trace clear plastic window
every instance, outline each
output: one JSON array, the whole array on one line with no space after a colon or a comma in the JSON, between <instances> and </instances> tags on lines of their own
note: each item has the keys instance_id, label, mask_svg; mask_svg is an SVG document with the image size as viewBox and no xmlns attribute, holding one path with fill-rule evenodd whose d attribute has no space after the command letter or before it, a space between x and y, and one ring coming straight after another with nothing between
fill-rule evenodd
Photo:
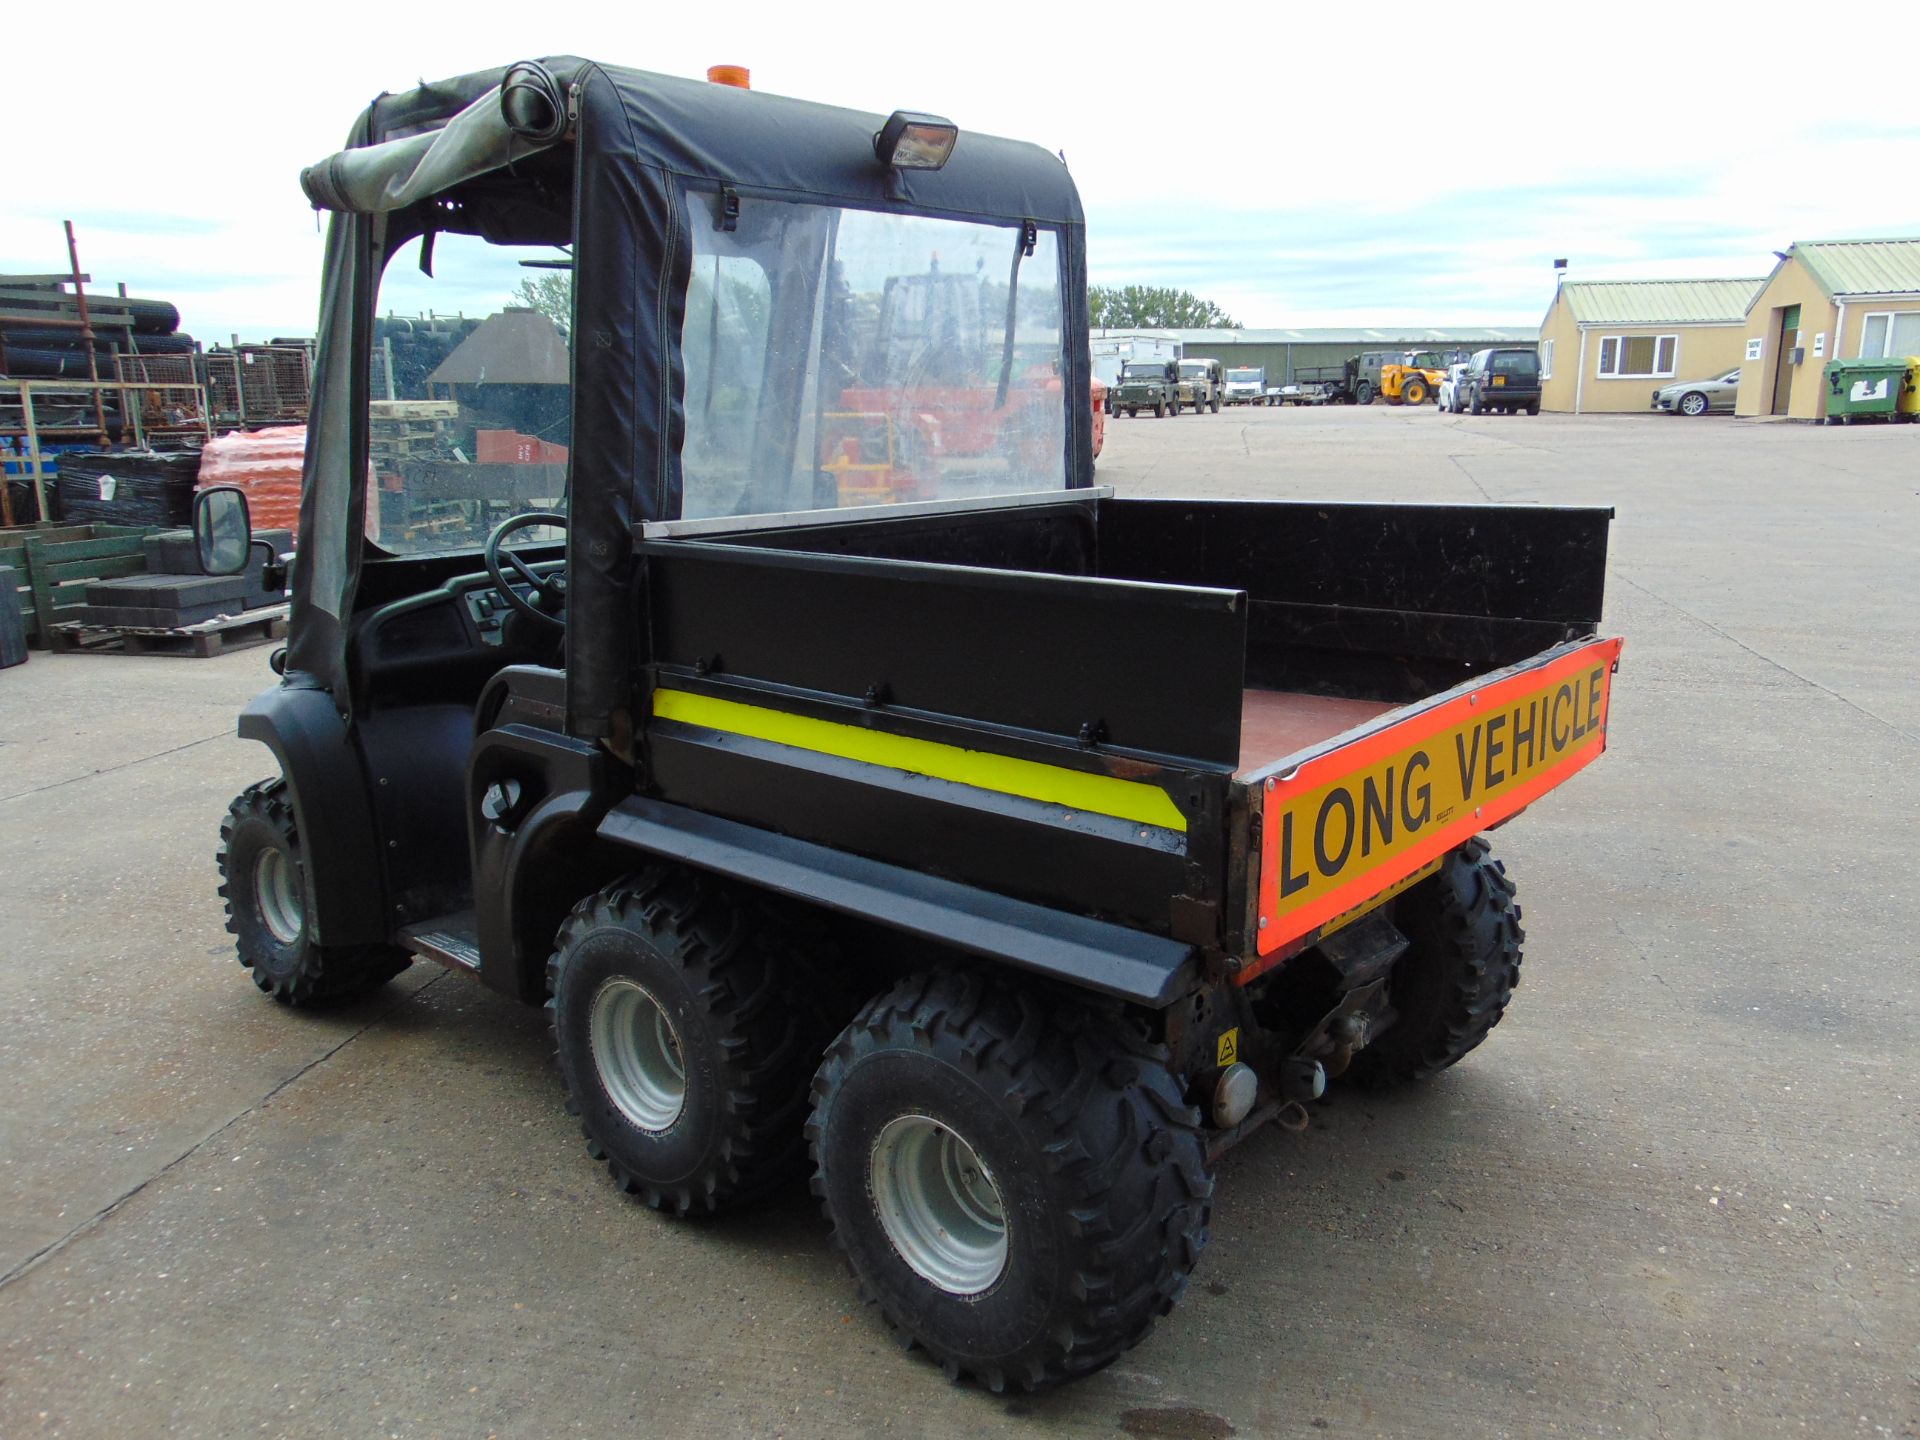
<instances>
[{"instance_id":1,"label":"clear plastic window","mask_svg":"<svg viewBox=\"0 0 1920 1440\"><path fill-rule=\"evenodd\" d=\"M1041 229L1027 255L1022 228L743 198L733 230L722 228L715 197L695 191L686 196L694 249L680 346L684 373L681 519L1059 490L1066 485L1063 305L1059 246L1055 232Z\"/></svg>"},{"instance_id":2,"label":"clear plastic window","mask_svg":"<svg viewBox=\"0 0 1920 1440\"><path fill-rule=\"evenodd\" d=\"M551 247L495 246L473 236L443 233L435 237L431 277L420 270L418 239L394 255L382 280L369 363L369 487L366 525L368 536L389 552L412 554L478 548L498 522L521 511L564 510L571 435L570 349L572 274L566 253ZM548 543L559 532L536 526L512 537L513 544Z\"/></svg>"}]
</instances>

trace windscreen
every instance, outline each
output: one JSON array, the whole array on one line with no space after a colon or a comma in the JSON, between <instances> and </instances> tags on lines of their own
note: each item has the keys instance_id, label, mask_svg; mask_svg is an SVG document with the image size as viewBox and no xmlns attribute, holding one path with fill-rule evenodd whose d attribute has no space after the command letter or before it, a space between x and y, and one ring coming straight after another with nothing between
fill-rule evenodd
<instances>
[{"instance_id":1,"label":"windscreen","mask_svg":"<svg viewBox=\"0 0 1920 1440\"><path fill-rule=\"evenodd\" d=\"M1061 253L1055 232L1039 228L1029 254L1021 228L743 197L729 230L713 195L688 193L692 255L681 341L684 430L680 518L722 517L1064 489L1067 477Z\"/></svg>"},{"instance_id":2,"label":"windscreen","mask_svg":"<svg viewBox=\"0 0 1920 1440\"><path fill-rule=\"evenodd\" d=\"M396 253L383 276L369 359L369 488L366 525L368 536L389 553L414 554L478 548L496 524L517 512L564 509L571 422L570 349L572 277L568 255L553 247L496 246L469 235L442 233L434 237L429 269L422 264L418 239ZM542 543L559 537L544 526L514 535L511 544Z\"/></svg>"},{"instance_id":3,"label":"windscreen","mask_svg":"<svg viewBox=\"0 0 1920 1440\"><path fill-rule=\"evenodd\" d=\"M1226 378L1229 383L1242 384L1259 383L1264 377L1264 371L1256 369L1236 368L1225 371Z\"/></svg>"}]
</instances>

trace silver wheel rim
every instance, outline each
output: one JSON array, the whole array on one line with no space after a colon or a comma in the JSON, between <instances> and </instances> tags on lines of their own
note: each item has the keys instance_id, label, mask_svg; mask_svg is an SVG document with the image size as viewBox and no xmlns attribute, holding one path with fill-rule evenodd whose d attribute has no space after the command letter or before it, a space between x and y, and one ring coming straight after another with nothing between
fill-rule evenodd
<instances>
[{"instance_id":1,"label":"silver wheel rim","mask_svg":"<svg viewBox=\"0 0 1920 1440\"><path fill-rule=\"evenodd\" d=\"M257 909L270 934L282 945L292 945L300 939L304 922L304 898L297 869L285 851L276 846L261 851L255 863L253 879Z\"/></svg>"},{"instance_id":2,"label":"silver wheel rim","mask_svg":"<svg viewBox=\"0 0 1920 1440\"><path fill-rule=\"evenodd\" d=\"M684 1109L686 1092L685 1069L680 1041L662 1005L643 987L630 979L614 978L603 984L593 1000L589 1028L590 1052L603 1089L626 1119L644 1132L659 1133L673 1127Z\"/></svg>"},{"instance_id":3,"label":"silver wheel rim","mask_svg":"<svg viewBox=\"0 0 1920 1440\"><path fill-rule=\"evenodd\" d=\"M990 1288L1005 1270L1008 1253L1007 1229L1001 1195L990 1172L967 1142L943 1124L926 1115L897 1116L878 1132L871 1151L870 1182L873 1201L884 1231L898 1254L920 1277L949 1294L974 1296Z\"/></svg>"}]
</instances>

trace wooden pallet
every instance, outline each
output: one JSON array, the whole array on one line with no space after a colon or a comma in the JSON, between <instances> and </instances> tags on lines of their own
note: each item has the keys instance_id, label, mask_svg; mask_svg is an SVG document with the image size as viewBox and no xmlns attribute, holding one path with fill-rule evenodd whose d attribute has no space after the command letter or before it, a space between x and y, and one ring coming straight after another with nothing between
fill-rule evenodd
<instances>
[{"instance_id":1,"label":"wooden pallet","mask_svg":"<svg viewBox=\"0 0 1920 1440\"><path fill-rule=\"evenodd\" d=\"M48 630L53 653L118 651L125 654L178 655L208 658L230 650L283 639L287 632L288 607L284 604L170 629L91 625L80 622L57 623Z\"/></svg>"}]
</instances>

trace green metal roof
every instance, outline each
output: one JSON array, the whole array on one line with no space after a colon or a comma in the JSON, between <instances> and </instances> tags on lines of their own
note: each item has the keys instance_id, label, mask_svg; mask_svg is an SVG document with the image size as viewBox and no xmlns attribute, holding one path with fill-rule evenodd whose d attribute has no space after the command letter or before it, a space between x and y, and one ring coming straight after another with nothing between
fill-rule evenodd
<instances>
[{"instance_id":1,"label":"green metal roof","mask_svg":"<svg viewBox=\"0 0 1920 1440\"><path fill-rule=\"evenodd\" d=\"M1898 238L1894 239L1796 242L1789 252L1801 259L1830 296L1920 292L1920 238Z\"/></svg>"},{"instance_id":2,"label":"green metal roof","mask_svg":"<svg viewBox=\"0 0 1920 1440\"><path fill-rule=\"evenodd\" d=\"M1376 326L1318 328L1164 329L1134 327L1094 328L1091 333L1095 340L1137 335L1205 345L1262 344L1267 345L1350 344L1358 348L1429 348L1442 345L1471 344L1482 347L1507 343L1531 343L1537 339L1537 328L1500 325L1433 326L1385 324Z\"/></svg>"},{"instance_id":3,"label":"green metal roof","mask_svg":"<svg viewBox=\"0 0 1920 1440\"><path fill-rule=\"evenodd\" d=\"M1751 303L1766 282L1766 277L1729 279L1654 280L1563 282L1562 295L1578 323L1605 325L1694 324L1741 324Z\"/></svg>"}]
</instances>

